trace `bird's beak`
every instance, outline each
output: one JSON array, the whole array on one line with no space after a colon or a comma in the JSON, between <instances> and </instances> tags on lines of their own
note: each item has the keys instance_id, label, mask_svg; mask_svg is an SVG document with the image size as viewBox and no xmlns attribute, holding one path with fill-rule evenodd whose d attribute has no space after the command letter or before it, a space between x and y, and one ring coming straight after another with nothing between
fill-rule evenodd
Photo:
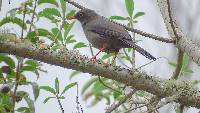
<instances>
[{"instance_id":1,"label":"bird's beak","mask_svg":"<svg viewBox=\"0 0 200 113\"><path fill-rule=\"evenodd\" d=\"M74 16L69 16L68 18L69 20L76 19L76 17Z\"/></svg>"}]
</instances>

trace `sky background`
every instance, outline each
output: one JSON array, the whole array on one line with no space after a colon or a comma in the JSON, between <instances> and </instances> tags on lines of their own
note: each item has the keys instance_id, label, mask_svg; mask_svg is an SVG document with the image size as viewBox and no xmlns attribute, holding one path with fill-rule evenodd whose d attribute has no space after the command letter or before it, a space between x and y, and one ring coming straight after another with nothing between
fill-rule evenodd
<instances>
[{"instance_id":1,"label":"sky background","mask_svg":"<svg viewBox=\"0 0 200 113\"><path fill-rule=\"evenodd\" d=\"M177 1L179 0L173 2L173 8L175 14L177 18L177 23L181 26L183 31L187 34L187 36L197 42L200 41L198 34L200 30L200 12L199 8L200 4L199 0L191 0L193 1L185 0ZM135 26L135 28L164 37L168 37L161 15L157 6L156 0L135 0L135 12L141 11L145 12L145 15L139 18L139 22ZM81 88L85 82L92 77L88 74L81 74L75 77L70 81L69 76L72 70L66 69L56 66L49 65L47 64L43 64L43 69L48 70L48 73L41 73L40 77L37 81L40 85L45 85L54 86L54 80L57 76L59 78L61 85L61 89L68 84L72 82L78 82L79 86L79 91L81 91ZM93 9L98 13L106 17L111 17L109 16L116 15L127 16L124 0L75 0L79 3L88 8ZM176 61L176 57L177 51L175 47L171 44L167 44L156 41L151 39L136 35L136 40L143 40L138 43L139 45L156 57L167 57L171 61ZM156 75L162 78L169 78L172 73L173 73L173 69L168 65L168 61L164 59L160 59L155 62L143 68L142 69L153 75ZM52 96L52 95L42 90L38 99L35 104L36 109L36 113L46 113L44 112L53 113L59 113L60 111L56 100L51 100L45 104L43 104L43 100L48 96ZM67 113L75 113L76 109L76 88L73 88L65 94L66 99L62 103L66 112ZM103 113L106 106L104 101L100 102L100 103L93 107L88 107L91 102L86 102L82 100L81 95L79 95L79 99L83 109L85 113L93 113L97 112L99 113ZM11 0L11 4L8 4L8 0L2 0L3 2L0 14L1 14L0 19L4 18L7 11L18 6L23 0ZM83 32L79 22L76 23L71 33L75 34L75 39L88 43ZM200 79L199 75L200 71L195 63L191 62L190 65L194 72L191 76L182 77L182 79ZM136 68L150 61L136 52ZM37 26L49 29L52 27L47 20L44 19L37 23ZM173 109L173 105L169 105L161 109L162 113L170 113ZM80 49L80 53L86 55L91 56L89 48L84 49ZM9 26L8 24L5 28L13 29L16 32L20 33L20 29L15 26ZM28 72L28 79L32 81L36 80L36 77L32 74ZM196 113L199 111L191 107L187 112ZM67 11L73 9L77 10L78 9L68 4ZM31 87L20 87L20 89L26 89L32 93ZM44 5L37 9L38 11L46 7L53 7L48 5ZM18 106L24 105L24 102L19 102Z\"/></svg>"}]
</instances>

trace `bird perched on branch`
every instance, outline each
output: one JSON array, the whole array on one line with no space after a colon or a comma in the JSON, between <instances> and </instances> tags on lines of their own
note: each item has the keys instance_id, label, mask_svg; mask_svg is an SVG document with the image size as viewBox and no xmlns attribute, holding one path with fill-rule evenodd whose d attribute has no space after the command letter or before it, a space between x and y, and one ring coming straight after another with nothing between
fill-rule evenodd
<instances>
[{"instance_id":1,"label":"bird perched on branch","mask_svg":"<svg viewBox=\"0 0 200 113\"><path fill-rule=\"evenodd\" d=\"M137 45L133 42L132 38L128 32L129 31L126 31L124 27L111 21L110 20L99 15L94 11L86 8L84 8L75 14L75 16L72 16L67 19L75 19L79 20L81 24L87 39L92 45L94 47L100 50L97 54L92 57L92 59L96 60L96 56L101 52L114 52L115 54L114 58L113 58L112 62L114 62L117 54L121 48L133 48L138 52L147 58L151 60L155 60L157 59L145 50Z\"/></svg>"}]
</instances>

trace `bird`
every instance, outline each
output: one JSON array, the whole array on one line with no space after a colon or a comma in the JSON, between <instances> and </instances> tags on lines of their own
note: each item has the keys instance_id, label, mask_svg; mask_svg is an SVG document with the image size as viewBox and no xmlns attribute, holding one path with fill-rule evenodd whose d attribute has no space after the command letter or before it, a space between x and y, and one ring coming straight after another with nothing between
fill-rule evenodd
<instances>
[{"instance_id":1,"label":"bird","mask_svg":"<svg viewBox=\"0 0 200 113\"><path fill-rule=\"evenodd\" d=\"M82 27L88 41L91 43L93 47L99 49L99 52L92 57L92 59L96 60L97 54L98 56L101 52L112 53L110 52L115 53L113 58L112 62L114 62L120 49L125 48L132 48L150 60L155 60L157 59L148 52L142 48L140 46L136 45L131 36L126 29L122 26L114 22L109 19L102 16L98 14L93 10L85 8L79 11L73 16L68 17L69 20L76 19L81 23Z\"/></svg>"}]
</instances>

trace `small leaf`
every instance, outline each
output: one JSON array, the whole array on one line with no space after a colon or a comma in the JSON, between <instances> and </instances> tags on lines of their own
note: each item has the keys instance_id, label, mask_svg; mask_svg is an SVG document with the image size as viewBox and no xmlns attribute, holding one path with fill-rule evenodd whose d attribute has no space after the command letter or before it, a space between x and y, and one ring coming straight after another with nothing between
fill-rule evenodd
<instances>
[{"instance_id":1,"label":"small leaf","mask_svg":"<svg viewBox=\"0 0 200 113\"><path fill-rule=\"evenodd\" d=\"M87 47L87 45L86 44L82 42L78 42L78 43L74 45L74 49L85 47Z\"/></svg>"},{"instance_id":2,"label":"small leaf","mask_svg":"<svg viewBox=\"0 0 200 113\"><path fill-rule=\"evenodd\" d=\"M81 94L84 94L87 89L91 86L93 85L91 84L94 84L97 80L98 82L98 78L92 78L94 79L89 79L91 80L87 81L87 83L85 83L81 91Z\"/></svg>"},{"instance_id":3,"label":"small leaf","mask_svg":"<svg viewBox=\"0 0 200 113\"><path fill-rule=\"evenodd\" d=\"M54 38L56 38L61 41L62 41L63 37L62 39L62 34L60 30L57 28L52 28L51 30L54 35Z\"/></svg>"},{"instance_id":4,"label":"small leaf","mask_svg":"<svg viewBox=\"0 0 200 113\"><path fill-rule=\"evenodd\" d=\"M34 97L35 101L36 101L39 95L39 90L40 92L39 87L39 85L35 82L30 83L32 86Z\"/></svg>"},{"instance_id":5,"label":"small leaf","mask_svg":"<svg viewBox=\"0 0 200 113\"><path fill-rule=\"evenodd\" d=\"M53 15L59 17L61 17L61 15L59 11L55 8L44 8L46 9L42 9L44 10L38 13L40 14L38 14L40 17L48 15Z\"/></svg>"},{"instance_id":6,"label":"small leaf","mask_svg":"<svg viewBox=\"0 0 200 113\"><path fill-rule=\"evenodd\" d=\"M77 71L73 71L70 75L69 79L71 79L75 76L81 73L82 72Z\"/></svg>"},{"instance_id":7,"label":"small leaf","mask_svg":"<svg viewBox=\"0 0 200 113\"><path fill-rule=\"evenodd\" d=\"M56 91L52 88L48 86L40 86L40 89L42 89L46 91L50 92L55 95L56 95Z\"/></svg>"},{"instance_id":8,"label":"small leaf","mask_svg":"<svg viewBox=\"0 0 200 113\"><path fill-rule=\"evenodd\" d=\"M189 63L189 57L185 52L183 58L183 63L182 68L187 68Z\"/></svg>"},{"instance_id":9,"label":"small leaf","mask_svg":"<svg viewBox=\"0 0 200 113\"><path fill-rule=\"evenodd\" d=\"M115 20L127 20L127 17L117 16L111 16L110 19Z\"/></svg>"},{"instance_id":10,"label":"small leaf","mask_svg":"<svg viewBox=\"0 0 200 113\"><path fill-rule=\"evenodd\" d=\"M104 89L105 89L105 86L101 83L98 81L96 82L95 82L94 86L92 92L93 90L94 95L96 95L97 96L102 94Z\"/></svg>"},{"instance_id":11,"label":"small leaf","mask_svg":"<svg viewBox=\"0 0 200 113\"><path fill-rule=\"evenodd\" d=\"M141 16L145 15L145 13L143 12L137 12L134 16L133 18L135 19Z\"/></svg>"},{"instance_id":12,"label":"small leaf","mask_svg":"<svg viewBox=\"0 0 200 113\"><path fill-rule=\"evenodd\" d=\"M62 10L63 17L65 18L66 10L66 1L64 0L60 0L60 2Z\"/></svg>"},{"instance_id":13,"label":"small leaf","mask_svg":"<svg viewBox=\"0 0 200 113\"><path fill-rule=\"evenodd\" d=\"M55 85L56 93L59 94L59 81L57 77L56 77L55 81Z\"/></svg>"},{"instance_id":14,"label":"small leaf","mask_svg":"<svg viewBox=\"0 0 200 113\"><path fill-rule=\"evenodd\" d=\"M38 61L34 60L26 60L24 64L30 65L31 66L36 67L40 66L40 63Z\"/></svg>"},{"instance_id":15,"label":"small leaf","mask_svg":"<svg viewBox=\"0 0 200 113\"><path fill-rule=\"evenodd\" d=\"M168 62L169 65L175 68L177 64L173 62Z\"/></svg>"},{"instance_id":16,"label":"small leaf","mask_svg":"<svg viewBox=\"0 0 200 113\"><path fill-rule=\"evenodd\" d=\"M104 60L109 58L113 56L114 54L115 53L110 53L105 55L100 59Z\"/></svg>"},{"instance_id":17,"label":"small leaf","mask_svg":"<svg viewBox=\"0 0 200 113\"><path fill-rule=\"evenodd\" d=\"M15 63L13 59L7 55L0 54L0 61L4 61L5 63L9 65L10 68L14 69L15 67Z\"/></svg>"},{"instance_id":18,"label":"small leaf","mask_svg":"<svg viewBox=\"0 0 200 113\"><path fill-rule=\"evenodd\" d=\"M46 3L54 5L58 7L58 4L56 0L38 0L38 4L40 5Z\"/></svg>"},{"instance_id":19,"label":"small leaf","mask_svg":"<svg viewBox=\"0 0 200 113\"><path fill-rule=\"evenodd\" d=\"M37 68L33 66L24 66L20 69L23 71L29 71L33 72L37 70Z\"/></svg>"},{"instance_id":20,"label":"small leaf","mask_svg":"<svg viewBox=\"0 0 200 113\"><path fill-rule=\"evenodd\" d=\"M29 107L31 112L29 113L35 113L35 108L33 100L28 97L30 96L28 96L24 97L24 98L27 103Z\"/></svg>"},{"instance_id":21,"label":"small leaf","mask_svg":"<svg viewBox=\"0 0 200 113\"><path fill-rule=\"evenodd\" d=\"M47 97L43 102L44 104L48 102L51 98L56 98L54 97Z\"/></svg>"},{"instance_id":22,"label":"small leaf","mask_svg":"<svg viewBox=\"0 0 200 113\"><path fill-rule=\"evenodd\" d=\"M16 24L22 28L26 30L27 28L26 24L23 23L23 20L19 19L21 18L13 17L7 17L3 18L0 22L0 26L5 25L3 24L11 23Z\"/></svg>"},{"instance_id":23,"label":"small leaf","mask_svg":"<svg viewBox=\"0 0 200 113\"><path fill-rule=\"evenodd\" d=\"M75 22L73 22L69 24L64 24L64 30L65 28L64 35L65 39L68 35L73 26Z\"/></svg>"},{"instance_id":24,"label":"small leaf","mask_svg":"<svg viewBox=\"0 0 200 113\"><path fill-rule=\"evenodd\" d=\"M73 82L75 83L71 83L66 86L65 87L61 94L62 95L68 90L78 84L76 83L78 82Z\"/></svg>"},{"instance_id":25,"label":"small leaf","mask_svg":"<svg viewBox=\"0 0 200 113\"><path fill-rule=\"evenodd\" d=\"M19 112L23 112L23 113L30 110L29 108L25 107L21 107L16 110Z\"/></svg>"},{"instance_id":26,"label":"small leaf","mask_svg":"<svg viewBox=\"0 0 200 113\"><path fill-rule=\"evenodd\" d=\"M71 10L67 15L66 18L71 17L69 16L74 16L76 12L75 10Z\"/></svg>"},{"instance_id":27,"label":"small leaf","mask_svg":"<svg viewBox=\"0 0 200 113\"><path fill-rule=\"evenodd\" d=\"M51 40L53 40L52 36L53 38L53 34L48 31L48 30L41 28L40 28L36 30L28 33L27 36L27 38L31 40L31 41L35 43L36 41L37 36L42 36L47 37Z\"/></svg>"},{"instance_id":28,"label":"small leaf","mask_svg":"<svg viewBox=\"0 0 200 113\"><path fill-rule=\"evenodd\" d=\"M67 37L65 41L65 44L73 43L77 41L74 39L73 40L74 35L71 35Z\"/></svg>"},{"instance_id":29,"label":"small leaf","mask_svg":"<svg viewBox=\"0 0 200 113\"><path fill-rule=\"evenodd\" d=\"M132 17L134 9L134 1L132 0L125 0L126 8L130 17Z\"/></svg>"}]
</instances>

